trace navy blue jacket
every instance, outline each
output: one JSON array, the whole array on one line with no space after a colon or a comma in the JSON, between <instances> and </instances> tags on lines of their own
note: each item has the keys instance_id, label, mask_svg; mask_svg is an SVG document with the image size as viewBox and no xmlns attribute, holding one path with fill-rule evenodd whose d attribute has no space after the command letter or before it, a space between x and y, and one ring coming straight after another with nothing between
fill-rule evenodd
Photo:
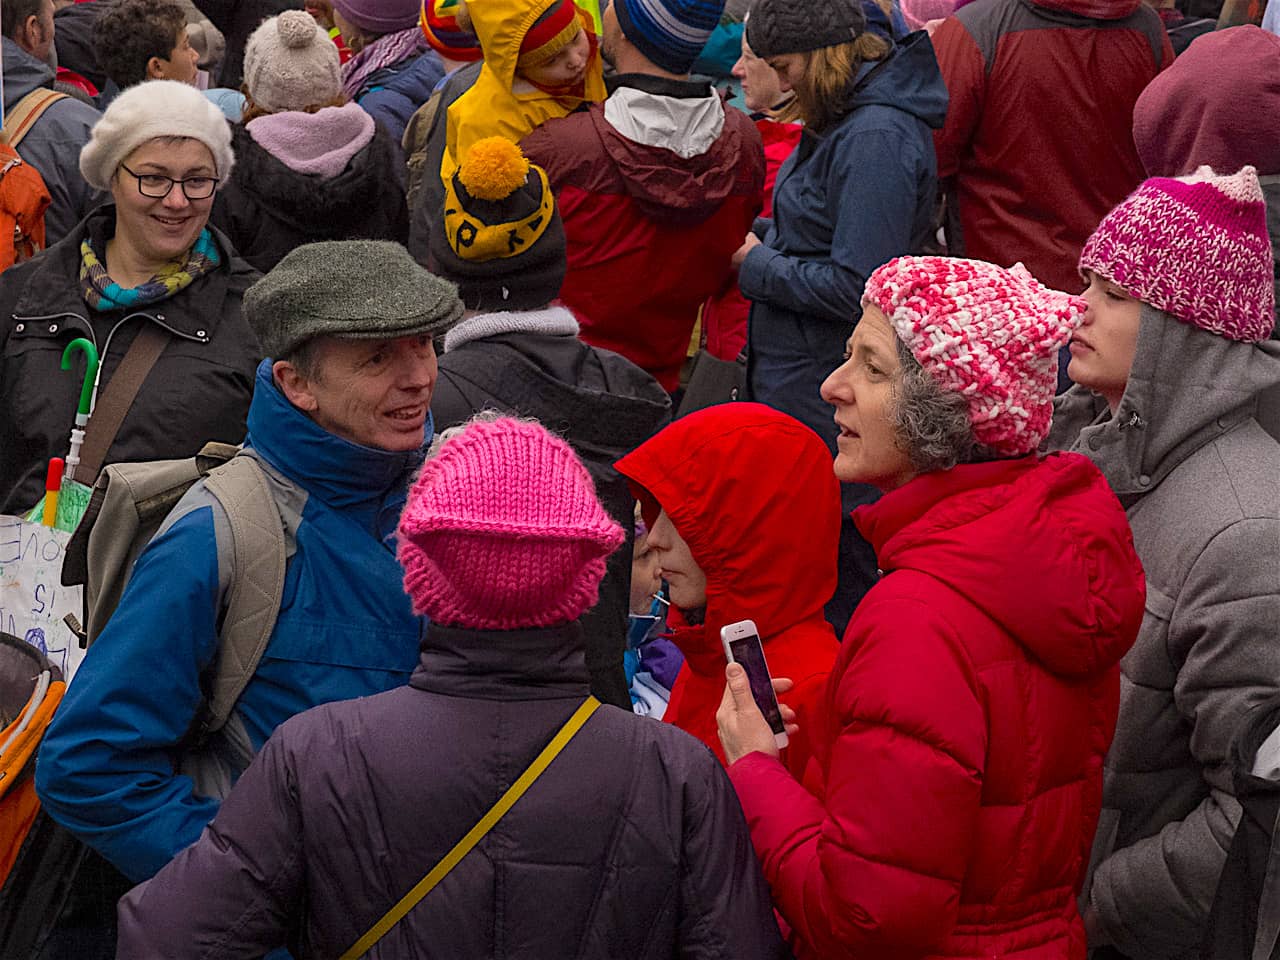
<instances>
[{"instance_id":1,"label":"navy blue jacket","mask_svg":"<svg viewBox=\"0 0 1280 960\"><path fill-rule=\"evenodd\" d=\"M831 414L816 394L822 378L840 363L844 344L861 314L860 301L866 279L874 269L896 256L919 251L932 226L936 189L936 162L931 131L944 123L948 97L928 36L922 32L907 36L886 61L865 64L851 90L845 117L821 132L806 130L798 148L781 166L773 193L773 221L757 221L763 243L748 254L738 274L742 294L753 303L750 324L753 398L793 414L835 442ZM810 358L811 374L802 378L773 375L779 364L795 358Z\"/></svg>"},{"instance_id":2,"label":"navy blue jacket","mask_svg":"<svg viewBox=\"0 0 1280 960\"><path fill-rule=\"evenodd\" d=\"M397 144L401 143L408 122L417 109L426 102L445 73L443 63L434 51L427 52L375 72L366 81L356 100L373 118L384 126Z\"/></svg>"},{"instance_id":3,"label":"navy blue jacket","mask_svg":"<svg viewBox=\"0 0 1280 960\"><path fill-rule=\"evenodd\" d=\"M48 813L136 882L148 878L197 838L219 808L218 796L203 795L179 768L188 769L181 745L202 703L201 678L217 654L219 621L230 583L230 536L227 517L201 483L193 486L140 556L119 607L88 655L45 737L37 762L36 789ZM211 758L204 766L235 753L257 751L281 722L315 705L383 692L404 685L415 667L425 621L413 614L394 552L394 534L411 475L421 462L423 452L394 453L363 447L332 435L292 406L273 383L269 359L259 366L245 441L264 465L284 524L288 557L282 606L266 650ZM235 736L245 739L247 751L229 745ZM225 772L234 780L248 760Z\"/></svg>"}]
</instances>

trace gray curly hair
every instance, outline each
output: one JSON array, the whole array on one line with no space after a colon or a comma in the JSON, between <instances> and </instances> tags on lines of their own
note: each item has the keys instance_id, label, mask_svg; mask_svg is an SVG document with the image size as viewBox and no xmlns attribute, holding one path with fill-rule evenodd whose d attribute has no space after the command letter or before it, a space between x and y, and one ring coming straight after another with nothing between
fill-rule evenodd
<instances>
[{"instance_id":1,"label":"gray curly hair","mask_svg":"<svg viewBox=\"0 0 1280 960\"><path fill-rule=\"evenodd\" d=\"M949 469L959 464L983 462L1000 458L974 439L967 402L960 394L944 390L920 364L906 345L898 340L896 345L900 367L893 385L892 419L898 447L907 455L916 474Z\"/></svg>"}]
</instances>

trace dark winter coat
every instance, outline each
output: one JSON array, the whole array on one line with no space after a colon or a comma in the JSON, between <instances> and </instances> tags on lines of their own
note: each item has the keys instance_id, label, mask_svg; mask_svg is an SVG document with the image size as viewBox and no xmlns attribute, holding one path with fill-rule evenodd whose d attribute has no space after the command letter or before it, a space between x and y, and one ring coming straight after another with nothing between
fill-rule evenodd
<instances>
[{"instance_id":1,"label":"dark winter coat","mask_svg":"<svg viewBox=\"0 0 1280 960\"><path fill-rule=\"evenodd\" d=\"M399 146L409 120L420 106L427 102L444 73L444 67L439 55L431 49L417 56L377 71L369 77L355 99L370 115L390 132L399 153Z\"/></svg>"},{"instance_id":2,"label":"dark winter coat","mask_svg":"<svg viewBox=\"0 0 1280 960\"><path fill-rule=\"evenodd\" d=\"M431 406L437 431L460 424L482 409L496 409L512 415L536 418L571 444L590 472L603 505L628 534L628 544L611 554L597 605L582 618L587 641L586 658L593 693L604 702L627 708L631 703L622 664L627 628L635 503L626 482L613 467L614 461L643 443L670 420L670 399L654 379L620 355L588 346L575 336L577 326L566 309L547 311L488 315L464 320L447 335ZM564 324L557 332L552 326L553 311Z\"/></svg>"},{"instance_id":3,"label":"dark winter coat","mask_svg":"<svg viewBox=\"0 0 1280 960\"><path fill-rule=\"evenodd\" d=\"M810 733L815 753L801 781L765 753L749 753L729 768L780 913L792 927L796 954L803 960L990 960L1085 960L1085 938L1077 904L1102 799L1102 764L1116 724L1120 658L1132 643L1143 614L1143 575L1122 509L1097 469L1082 456L1055 455L965 465L917 477L854 514L859 527L875 548L885 575L855 610Z\"/></svg>"},{"instance_id":4,"label":"dark winter coat","mask_svg":"<svg viewBox=\"0 0 1280 960\"><path fill-rule=\"evenodd\" d=\"M261 349L240 310L244 292L259 276L250 265L239 258L224 234L212 232L222 258L219 266L170 298L129 311L91 312L80 293L81 242L88 234L99 251L114 230L115 205L106 205L93 212L64 239L37 258L8 269L0 278L0 469L0 513L12 514L29 508L42 496L48 460L65 455L80 395L83 362L77 362L70 373L60 370L61 352L71 340L81 336L95 342L101 358L101 386L105 389L142 323L155 323L174 334L148 375L105 458L106 464L192 456L211 440L238 444L245 436L245 423Z\"/></svg>"},{"instance_id":5,"label":"dark winter coat","mask_svg":"<svg viewBox=\"0 0 1280 960\"><path fill-rule=\"evenodd\" d=\"M540 630L490 633L431 627L410 685L381 695L319 707L283 723L239 782L200 841L120 902L120 960L198 955L206 959L258 956L296 931L291 947L299 959L336 957L353 944L471 828L540 751L589 693L581 632L577 624ZM681 732L608 705L601 707L513 808L410 914L367 954L370 959L399 957L660 958L779 958L785 955L739 806L726 777L708 751Z\"/></svg>"},{"instance_id":6,"label":"dark winter coat","mask_svg":"<svg viewBox=\"0 0 1280 960\"><path fill-rule=\"evenodd\" d=\"M297 6L292 0L196 0L196 6L225 37L225 50L217 78L217 87L239 89L243 81L243 58L249 36L265 20Z\"/></svg>"},{"instance_id":7,"label":"dark winter coat","mask_svg":"<svg viewBox=\"0 0 1280 960\"><path fill-rule=\"evenodd\" d=\"M99 64L93 37L94 25L106 6L100 2L90 3L73 3L56 10L54 15L55 29L55 44L59 67L64 67L86 78L101 91L109 80Z\"/></svg>"},{"instance_id":8,"label":"dark winter coat","mask_svg":"<svg viewBox=\"0 0 1280 960\"><path fill-rule=\"evenodd\" d=\"M419 264L429 267L429 251L431 234L442 227L444 190L441 178L437 175L442 166L447 140L447 108L471 88L483 67L483 60L456 69L448 78L439 91L439 102L425 138L424 156L419 164L422 171L420 188L411 215L409 250Z\"/></svg>"},{"instance_id":9,"label":"dark winter coat","mask_svg":"<svg viewBox=\"0 0 1280 960\"><path fill-rule=\"evenodd\" d=\"M783 164L774 187L772 222L738 270L742 294L753 303L749 323L750 397L788 413L818 432L833 450L836 434L831 408L819 398L819 385L842 360L845 344L861 314L862 288L873 270L896 256L918 252L929 234L934 214L936 170L930 129L942 126L948 97L926 34L912 34L885 62L864 64L849 94L844 118L821 132L806 130L797 148Z\"/></svg>"},{"instance_id":10,"label":"dark winter coat","mask_svg":"<svg viewBox=\"0 0 1280 960\"><path fill-rule=\"evenodd\" d=\"M226 233L242 257L263 273L269 271L288 253L301 244L322 240L379 239L404 243L408 236L408 213L403 191L399 149L383 129L379 129L371 142L352 159L344 172L329 180L295 171L262 147L241 124L232 127L236 163L229 183L218 192L210 221Z\"/></svg>"}]
</instances>

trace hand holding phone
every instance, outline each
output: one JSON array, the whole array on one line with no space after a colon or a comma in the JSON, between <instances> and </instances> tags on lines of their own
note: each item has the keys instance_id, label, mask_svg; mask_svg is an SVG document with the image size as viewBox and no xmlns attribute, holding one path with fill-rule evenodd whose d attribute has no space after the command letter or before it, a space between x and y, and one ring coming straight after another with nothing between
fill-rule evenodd
<instances>
[{"instance_id":1,"label":"hand holding phone","mask_svg":"<svg viewBox=\"0 0 1280 960\"><path fill-rule=\"evenodd\" d=\"M753 698L768 724L778 748L786 748L788 741L784 719L776 697L758 631L753 621L744 620L725 626L721 631L721 638L727 660L742 666L747 676Z\"/></svg>"}]
</instances>

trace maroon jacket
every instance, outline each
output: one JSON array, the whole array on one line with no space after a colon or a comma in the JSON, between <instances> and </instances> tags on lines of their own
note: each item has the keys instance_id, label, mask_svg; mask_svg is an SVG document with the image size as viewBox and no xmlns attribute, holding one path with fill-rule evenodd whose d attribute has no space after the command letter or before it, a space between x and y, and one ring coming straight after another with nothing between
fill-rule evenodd
<instances>
[{"instance_id":1,"label":"maroon jacket","mask_svg":"<svg viewBox=\"0 0 1280 960\"><path fill-rule=\"evenodd\" d=\"M546 170L556 195L567 238L568 273L560 298L578 317L584 342L621 354L654 376L669 392L675 390L701 304L724 287L732 274L730 259L743 242L761 207L765 165L761 136L750 119L740 111L714 103L710 85L630 75L613 78L611 100L626 101L621 112L648 136L649 143L626 137L608 121L607 103L548 122L521 143L528 158ZM648 116L660 118L646 128Z\"/></svg>"},{"instance_id":2,"label":"maroon jacket","mask_svg":"<svg viewBox=\"0 0 1280 960\"><path fill-rule=\"evenodd\" d=\"M298 959L339 957L432 868L520 775L589 692L581 629L576 625L494 634L431 626L411 685L381 695L317 707L289 720L270 738L197 843L120 901L119 960L256 957L286 942ZM510 811L416 908L366 955L370 959L412 957L733 958L779 960L786 955L740 808L727 777L710 752L680 730L603 705Z\"/></svg>"},{"instance_id":3,"label":"maroon jacket","mask_svg":"<svg viewBox=\"0 0 1280 960\"><path fill-rule=\"evenodd\" d=\"M958 201L960 239L950 235L951 253L1009 266L1018 260L1047 285L1072 292L1081 288L1076 265L1084 242L1104 216L1145 178L1132 138L1133 106L1142 90L1174 57L1159 15L1139 0L975 0L939 27L932 40L951 99L945 125L935 136L940 180L954 179L953 197Z\"/></svg>"}]
</instances>

